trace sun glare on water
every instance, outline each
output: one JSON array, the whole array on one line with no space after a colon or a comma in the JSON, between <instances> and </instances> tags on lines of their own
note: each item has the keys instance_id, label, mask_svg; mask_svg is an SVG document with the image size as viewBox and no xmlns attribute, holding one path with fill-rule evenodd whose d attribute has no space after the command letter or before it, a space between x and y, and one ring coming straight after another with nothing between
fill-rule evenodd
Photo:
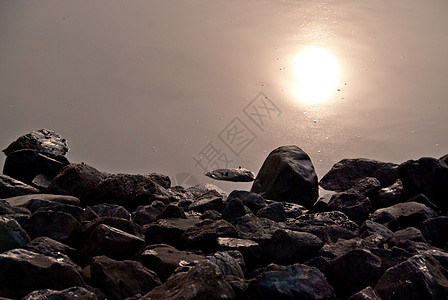
<instances>
[{"instance_id":1,"label":"sun glare on water","mask_svg":"<svg viewBox=\"0 0 448 300\"><path fill-rule=\"evenodd\" d=\"M311 47L303 50L299 53L294 61L294 93L300 102L311 104L317 104L329 100L332 94L337 91L340 74L340 69L336 57L323 48Z\"/></svg>"}]
</instances>

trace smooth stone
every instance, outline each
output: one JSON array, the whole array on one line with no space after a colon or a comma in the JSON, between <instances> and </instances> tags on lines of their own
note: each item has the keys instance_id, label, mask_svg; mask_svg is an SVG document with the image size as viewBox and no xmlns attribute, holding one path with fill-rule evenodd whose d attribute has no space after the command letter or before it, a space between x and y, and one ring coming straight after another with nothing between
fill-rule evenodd
<instances>
[{"instance_id":1,"label":"smooth stone","mask_svg":"<svg viewBox=\"0 0 448 300\"><path fill-rule=\"evenodd\" d=\"M250 182L254 181L255 177L255 175L252 171L242 168L227 168L225 169L216 169L212 171L206 173L205 175L213 179L218 180L224 181L241 182Z\"/></svg>"}]
</instances>

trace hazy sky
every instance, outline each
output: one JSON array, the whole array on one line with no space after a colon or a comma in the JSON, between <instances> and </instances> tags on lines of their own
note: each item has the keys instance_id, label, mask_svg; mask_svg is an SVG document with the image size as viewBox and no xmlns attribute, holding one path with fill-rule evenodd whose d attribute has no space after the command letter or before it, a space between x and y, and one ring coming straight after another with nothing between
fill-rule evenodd
<instances>
[{"instance_id":1,"label":"hazy sky","mask_svg":"<svg viewBox=\"0 0 448 300\"><path fill-rule=\"evenodd\" d=\"M448 2L444 0L356 1L278 1L196 0L192 1L44 0L34 1L0 0L0 146L4 148L19 136L36 129L45 128L53 129L67 139L71 149L67 157L74 162L84 162L104 171L134 173L163 172L173 177L180 172L190 172L201 181L207 181L198 163L213 148L217 157L228 159L230 167L243 166L257 172L267 154L279 145L296 144L310 155L320 178L338 160L349 157L365 157L396 162L427 156L440 157L448 152L447 92L448 64ZM320 104L308 104L301 90L301 83L312 84L302 78L315 78L319 92L328 89L328 96ZM261 92L268 97L272 115L260 126L245 113L257 107L260 111L264 100L256 98ZM310 48L326 53L338 67L332 70L325 56L307 57L308 67L300 63L300 53ZM229 141L230 133L237 128L246 129L246 135L232 136L238 140ZM248 185L224 185L228 190Z\"/></svg>"}]
</instances>

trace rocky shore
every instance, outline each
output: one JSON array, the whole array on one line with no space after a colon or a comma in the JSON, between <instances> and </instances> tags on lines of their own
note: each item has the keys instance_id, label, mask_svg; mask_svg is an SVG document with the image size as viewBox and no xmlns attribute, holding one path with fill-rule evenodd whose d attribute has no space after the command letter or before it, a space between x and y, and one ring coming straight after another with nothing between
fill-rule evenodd
<instances>
[{"instance_id":1,"label":"rocky shore","mask_svg":"<svg viewBox=\"0 0 448 300\"><path fill-rule=\"evenodd\" d=\"M439 159L426 157L397 164L362 158L340 160L319 182L309 155L296 146L281 146L270 153L256 176L251 191L234 190L228 195L212 184L202 184L191 187L172 186L168 176L157 173L139 175L105 173L83 163L70 163L65 156L68 150L67 141L51 130L41 129L20 137L3 151L7 156L0 182L0 299L266 299L448 299L448 155ZM318 194L319 186L331 192L321 199Z\"/></svg>"}]
</instances>

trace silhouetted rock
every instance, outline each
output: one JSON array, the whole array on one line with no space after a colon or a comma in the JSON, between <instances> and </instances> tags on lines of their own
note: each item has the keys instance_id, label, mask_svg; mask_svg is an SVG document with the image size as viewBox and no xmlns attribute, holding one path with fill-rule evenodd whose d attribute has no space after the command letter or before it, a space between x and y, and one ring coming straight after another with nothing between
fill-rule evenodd
<instances>
[{"instance_id":1,"label":"silhouetted rock","mask_svg":"<svg viewBox=\"0 0 448 300\"><path fill-rule=\"evenodd\" d=\"M197 224L201 222L201 220L193 219L160 219L153 223L148 225L144 225L145 232L145 239L147 244L167 244L180 249L183 245L181 238L182 234L190 228Z\"/></svg>"},{"instance_id":2,"label":"silhouetted rock","mask_svg":"<svg viewBox=\"0 0 448 300\"><path fill-rule=\"evenodd\" d=\"M257 193L266 199L271 199L280 202L289 202L301 204L307 208L311 208L318 198L318 191L317 176L309 156L303 150L296 146L282 146L272 151L265 160L251 188L251 192Z\"/></svg>"},{"instance_id":3,"label":"silhouetted rock","mask_svg":"<svg viewBox=\"0 0 448 300\"><path fill-rule=\"evenodd\" d=\"M261 209L257 212L257 216L265 218L272 220L276 222L284 222L285 220L285 209L283 204L279 202L275 202L275 203L270 204L265 207Z\"/></svg>"},{"instance_id":4,"label":"silhouetted rock","mask_svg":"<svg viewBox=\"0 0 448 300\"><path fill-rule=\"evenodd\" d=\"M266 206L266 202L264 198L260 195L259 194L247 191L237 190L233 190L228 196L225 202L229 202L231 199L236 198L240 199L246 207L247 206L255 215L258 211L258 210Z\"/></svg>"},{"instance_id":5,"label":"silhouetted rock","mask_svg":"<svg viewBox=\"0 0 448 300\"><path fill-rule=\"evenodd\" d=\"M366 220L369 215L370 211L372 210L372 206L369 199L365 196L355 191L349 191L334 194L331 198L328 204L328 210L335 211L340 211L347 215L349 219L360 225Z\"/></svg>"},{"instance_id":6,"label":"silhouetted rock","mask_svg":"<svg viewBox=\"0 0 448 300\"><path fill-rule=\"evenodd\" d=\"M67 289L58 291L49 289L35 291L25 296L22 300L67 300L71 299L84 300L96 300L98 299L95 293L92 292L85 288L81 287L72 287Z\"/></svg>"},{"instance_id":7,"label":"silhouetted rock","mask_svg":"<svg viewBox=\"0 0 448 300\"><path fill-rule=\"evenodd\" d=\"M442 249L446 247L448 242L448 216L439 216L441 217L432 218L425 220L422 224L421 230L426 240L432 245L436 247L442 248Z\"/></svg>"},{"instance_id":8,"label":"silhouetted rock","mask_svg":"<svg viewBox=\"0 0 448 300\"><path fill-rule=\"evenodd\" d=\"M212 171L206 173L205 175L213 179L217 180L237 182L250 182L254 181L255 177L255 175L252 171L242 168L228 168L224 169L216 169Z\"/></svg>"},{"instance_id":9,"label":"silhouetted rock","mask_svg":"<svg viewBox=\"0 0 448 300\"><path fill-rule=\"evenodd\" d=\"M416 255L393 267L389 268L379 280L375 288L384 300L395 299L408 299L412 300L423 299L446 299L448 296L448 281L441 272L439 263L431 255Z\"/></svg>"},{"instance_id":10,"label":"silhouetted rock","mask_svg":"<svg viewBox=\"0 0 448 300\"><path fill-rule=\"evenodd\" d=\"M224 279L222 274L217 266L206 260L200 262L197 264L187 272L181 272L173 275L162 285L153 289L152 291L145 295L144 295L142 299L154 300L158 299L171 300L178 299L189 300L200 299L215 300L234 299L235 295L231 287Z\"/></svg>"},{"instance_id":11,"label":"silhouetted rock","mask_svg":"<svg viewBox=\"0 0 448 300\"><path fill-rule=\"evenodd\" d=\"M30 240L30 238L26 231L19 225L16 220L2 216L0 216L0 253L13 249L17 248L21 248L27 244Z\"/></svg>"},{"instance_id":12,"label":"silhouetted rock","mask_svg":"<svg viewBox=\"0 0 448 300\"><path fill-rule=\"evenodd\" d=\"M84 281L81 275L72 265L60 260L40 254L35 253L24 249L14 249L0 254L0 283L0 297L20 298L35 290L48 289L53 289L60 290L75 286L85 287Z\"/></svg>"},{"instance_id":13,"label":"silhouetted rock","mask_svg":"<svg viewBox=\"0 0 448 300\"><path fill-rule=\"evenodd\" d=\"M344 159L335 164L325 176L320 180L319 185L326 190L339 191L343 191L352 188L358 181L367 177L372 177L378 179L380 182L382 187L387 187L394 183L398 178L398 173L397 171L398 165L364 158L357 158L355 159Z\"/></svg>"},{"instance_id":14,"label":"silhouetted rock","mask_svg":"<svg viewBox=\"0 0 448 300\"><path fill-rule=\"evenodd\" d=\"M404 191L408 197L416 195L421 193L428 197L431 202L438 206L441 210L446 211L448 210L448 201L446 201L448 176L448 165L438 159L425 157L417 160L410 160L401 164L398 169L400 178L403 184Z\"/></svg>"},{"instance_id":15,"label":"silhouetted rock","mask_svg":"<svg viewBox=\"0 0 448 300\"><path fill-rule=\"evenodd\" d=\"M438 159L440 160L446 164L448 165L448 154L445 155Z\"/></svg>"},{"instance_id":16,"label":"silhouetted rock","mask_svg":"<svg viewBox=\"0 0 448 300\"><path fill-rule=\"evenodd\" d=\"M369 286L367 287L348 298L348 300L382 300L380 296L377 291L373 288Z\"/></svg>"},{"instance_id":17,"label":"silhouetted rock","mask_svg":"<svg viewBox=\"0 0 448 300\"><path fill-rule=\"evenodd\" d=\"M54 131L46 129L39 129L41 130L36 130L22 136L12 143L5 149L3 151L7 156L15 151L27 149L35 150L42 153L50 153L56 155L60 155L64 156L69 150L66 140Z\"/></svg>"},{"instance_id":18,"label":"silhouetted rock","mask_svg":"<svg viewBox=\"0 0 448 300\"><path fill-rule=\"evenodd\" d=\"M39 190L33 187L6 175L0 175L0 198L5 199L3 198L8 198L22 195L35 194L40 192Z\"/></svg>"},{"instance_id":19,"label":"silhouetted rock","mask_svg":"<svg viewBox=\"0 0 448 300\"><path fill-rule=\"evenodd\" d=\"M156 273L146 268L140 263L136 261L127 260L121 261L114 260L106 256L98 256L93 258L92 262L90 266L92 284L103 291L109 299L124 299L132 296L136 294L145 294L147 293L157 286L161 285L161 282Z\"/></svg>"}]
</instances>

